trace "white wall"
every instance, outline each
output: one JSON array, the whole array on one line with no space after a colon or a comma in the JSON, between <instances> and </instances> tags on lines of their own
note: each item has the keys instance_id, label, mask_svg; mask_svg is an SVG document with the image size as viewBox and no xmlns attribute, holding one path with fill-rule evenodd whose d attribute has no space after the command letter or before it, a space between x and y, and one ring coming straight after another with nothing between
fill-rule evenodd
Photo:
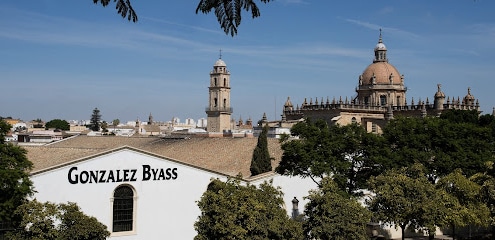
<instances>
[{"instance_id":1,"label":"white wall","mask_svg":"<svg viewBox=\"0 0 495 240\"><path fill-rule=\"evenodd\" d=\"M193 224L201 213L196 203L206 190L208 184L212 178L219 178L225 182L225 176L212 172L185 165L129 149L123 149L75 163L42 173L34 174L31 178L37 192L34 197L41 201L49 201L57 203L76 202L86 214L93 216L106 225L111 232L112 228L112 199L114 190L121 184L129 184L135 189L137 196L135 233L124 236L112 236L111 239L193 239L196 234ZM308 178L290 177L274 175L251 183L259 186L263 181L273 179L273 186L280 186L285 194L284 201L289 217L292 211L292 200L295 196L299 201L299 210L301 214L307 201L302 198L308 195L308 190L316 188L316 184ZM108 180L108 171L112 170L115 176L118 169L121 177L124 169L136 170L136 181L118 182L79 183L70 184L69 179L73 180L84 171L97 171L106 170L105 179ZM177 168L177 178L168 180L153 180L143 181L143 165L148 165L154 169L169 169ZM70 170L78 167L69 175Z\"/></svg>"},{"instance_id":2,"label":"white wall","mask_svg":"<svg viewBox=\"0 0 495 240\"><path fill-rule=\"evenodd\" d=\"M34 197L41 201L47 201L62 203L69 201L77 203L86 214L93 216L106 225L111 232L112 225L112 205L111 201L114 189L123 182L73 184L69 183L68 174L71 167L78 166L78 174L85 170L103 170L136 169L136 180L125 183L133 186L137 193L137 199L136 234L128 236L115 237L115 239L193 239L196 234L193 225L200 213L196 203L201 197L212 177L226 180L223 176L216 174L129 150L123 150L56 169L52 171L34 175L32 179L37 192ZM177 180L155 180L143 181L143 165L149 165L153 168L157 169L177 168Z\"/></svg>"}]
</instances>

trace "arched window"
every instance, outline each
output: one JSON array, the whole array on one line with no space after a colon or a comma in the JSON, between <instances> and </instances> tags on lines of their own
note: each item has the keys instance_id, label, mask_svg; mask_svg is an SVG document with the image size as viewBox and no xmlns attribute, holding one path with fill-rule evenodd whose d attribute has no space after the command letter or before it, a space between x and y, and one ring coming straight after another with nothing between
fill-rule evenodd
<instances>
[{"instance_id":1,"label":"arched window","mask_svg":"<svg viewBox=\"0 0 495 240\"><path fill-rule=\"evenodd\" d=\"M224 77L224 87L227 87L226 77L225 79Z\"/></svg>"},{"instance_id":2,"label":"arched window","mask_svg":"<svg viewBox=\"0 0 495 240\"><path fill-rule=\"evenodd\" d=\"M357 122L356 118L354 117L352 117L351 121L353 124Z\"/></svg>"},{"instance_id":3,"label":"arched window","mask_svg":"<svg viewBox=\"0 0 495 240\"><path fill-rule=\"evenodd\" d=\"M381 95L380 98L380 104L381 106L385 106L387 103L386 96L385 95Z\"/></svg>"},{"instance_id":4,"label":"arched window","mask_svg":"<svg viewBox=\"0 0 495 240\"><path fill-rule=\"evenodd\" d=\"M115 189L113 197L113 221L112 232L120 232L133 231L134 219L134 191L130 186L126 185L121 185Z\"/></svg>"},{"instance_id":5,"label":"arched window","mask_svg":"<svg viewBox=\"0 0 495 240\"><path fill-rule=\"evenodd\" d=\"M218 105L217 100L218 102L217 98L214 98L214 107L217 107L217 103Z\"/></svg>"}]
</instances>

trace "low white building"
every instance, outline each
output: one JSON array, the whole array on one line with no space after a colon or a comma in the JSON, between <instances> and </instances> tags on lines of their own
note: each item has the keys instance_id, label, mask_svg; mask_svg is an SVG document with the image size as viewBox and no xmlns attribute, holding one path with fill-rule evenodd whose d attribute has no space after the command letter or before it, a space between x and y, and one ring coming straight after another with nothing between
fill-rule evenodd
<instances>
[{"instance_id":1,"label":"low white building","mask_svg":"<svg viewBox=\"0 0 495 240\"><path fill-rule=\"evenodd\" d=\"M74 138L44 147L27 147L28 157L35 164L31 177L37 192L34 197L40 201L49 201L58 203L69 202L76 202L86 214L93 216L106 225L111 233L111 239L193 239L196 234L194 223L201 214L197 204L211 179L216 178L224 180L242 173L244 183L260 184L264 181L272 179L275 186L280 186L285 194L284 203L290 216L294 196L300 201L300 212L306 202L302 197L308 195L308 190L316 188L316 184L309 179L292 178L278 175L273 172L250 178L249 167L253 150L258 140L254 138L205 138L167 139L155 137L105 137L93 138L85 136L79 136ZM269 139L269 149L271 156L278 160L273 165L277 165L282 153L277 139Z\"/></svg>"}]
</instances>

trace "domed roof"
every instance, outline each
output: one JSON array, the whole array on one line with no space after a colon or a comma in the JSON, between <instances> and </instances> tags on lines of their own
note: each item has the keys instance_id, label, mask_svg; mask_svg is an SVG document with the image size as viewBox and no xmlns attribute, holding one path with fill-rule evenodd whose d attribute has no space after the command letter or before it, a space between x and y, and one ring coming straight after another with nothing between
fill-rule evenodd
<instances>
[{"instance_id":1,"label":"domed roof","mask_svg":"<svg viewBox=\"0 0 495 240\"><path fill-rule=\"evenodd\" d=\"M375 52L377 50L387 50L386 46L383 43L380 37L380 42L376 44L375 49L374 47Z\"/></svg>"},{"instance_id":2,"label":"domed roof","mask_svg":"<svg viewBox=\"0 0 495 240\"><path fill-rule=\"evenodd\" d=\"M434 97L437 98L445 98L445 94L441 91L441 84L437 84L437 88L438 88L437 92L436 92Z\"/></svg>"},{"instance_id":3,"label":"domed roof","mask_svg":"<svg viewBox=\"0 0 495 240\"><path fill-rule=\"evenodd\" d=\"M475 98L471 93L471 89L469 88L468 88L468 93L464 98L464 102L469 103L467 102L472 102L476 99Z\"/></svg>"},{"instance_id":4,"label":"domed roof","mask_svg":"<svg viewBox=\"0 0 495 240\"><path fill-rule=\"evenodd\" d=\"M390 84L390 80L392 79L392 84L401 84L402 80L401 81L401 76L397 69L392 65L387 62L374 62L367 67L364 71L360 77L363 85L382 84ZM375 78L375 81L372 79Z\"/></svg>"},{"instance_id":5,"label":"domed roof","mask_svg":"<svg viewBox=\"0 0 495 240\"><path fill-rule=\"evenodd\" d=\"M226 66L225 62L221 59L219 59L215 62L214 66L221 66L226 67Z\"/></svg>"}]
</instances>

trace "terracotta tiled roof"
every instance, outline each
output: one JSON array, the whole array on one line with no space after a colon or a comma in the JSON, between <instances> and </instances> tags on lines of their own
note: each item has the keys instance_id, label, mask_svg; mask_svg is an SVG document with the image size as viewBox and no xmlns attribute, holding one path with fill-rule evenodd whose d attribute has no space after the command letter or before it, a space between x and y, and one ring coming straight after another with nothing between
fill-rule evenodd
<instances>
[{"instance_id":1,"label":"terracotta tiled roof","mask_svg":"<svg viewBox=\"0 0 495 240\"><path fill-rule=\"evenodd\" d=\"M392 81L395 86L401 84L401 76L398 70L391 64L387 62L376 62L369 65L364 71L362 75L363 81L362 85L373 85L373 75L375 78L375 84L390 84L390 78L392 74Z\"/></svg>"},{"instance_id":2,"label":"terracotta tiled roof","mask_svg":"<svg viewBox=\"0 0 495 240\"><path fill-rule=\"evenodd\" d=\"M198 167L228 175L235 176L240 172L245 179L249 178L251 174L249 169L253 151L257 142L257 138L201 138L167 139L156 137L127 137L107 136L91 137L82 135L73 138L61 141L57 143L46 146L38 147L26 146L28 159L33 162L33 172L53 167L62 164L66 164L79 159L113 150L120 147L127 146L139 149L143 151ZM277 166L281 159L282 153L278 139L268 139L270 156L275 159L272 163L273 169Z\"/></svg>"}]
</instances>

